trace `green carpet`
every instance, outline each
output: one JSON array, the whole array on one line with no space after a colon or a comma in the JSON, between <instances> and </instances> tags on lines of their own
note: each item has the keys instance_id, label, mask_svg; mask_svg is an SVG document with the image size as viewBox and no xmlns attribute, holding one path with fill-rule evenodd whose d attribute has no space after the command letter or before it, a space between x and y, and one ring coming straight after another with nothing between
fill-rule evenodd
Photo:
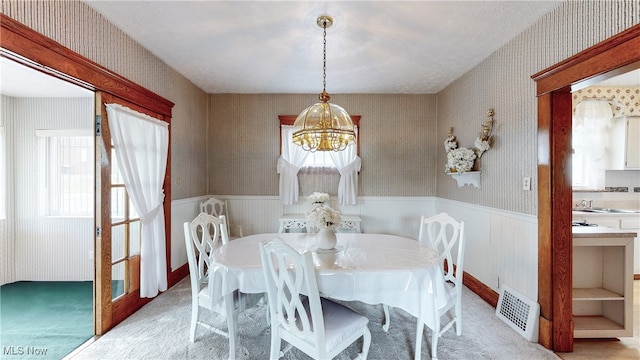
<instances>
[{"instance_id":1,"label":"green carpet","mask_svg":"<svg viewBox=\"0 0 640 360\"><path fill-rule=\"evenodd\" d=\"M1 348L0 359L61 359L93 336L93 282L38 282L22 281L4 285L0 287L0 342Z\"/></svg>"}]
</instances>

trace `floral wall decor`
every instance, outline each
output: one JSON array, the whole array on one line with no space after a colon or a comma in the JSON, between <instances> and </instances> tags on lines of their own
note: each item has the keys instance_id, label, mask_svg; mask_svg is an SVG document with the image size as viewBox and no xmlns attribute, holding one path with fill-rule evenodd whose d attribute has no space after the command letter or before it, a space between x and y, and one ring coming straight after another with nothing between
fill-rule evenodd
<instances>
[{"instance_id":1,"label":"floral wall decor","mask_svg":"<svg viewBox=\"0 0 640 360\"><path fill-rule=\"evenodd\" d=\"M492 140L492 132L494 121L493 117L494 113L494 109L488 109L487 114L488 118L485 123L481 126L481 131L475 141L473 148L458 147L458 143L453 133L453 128L449 128L449 134L444 143L445 150L447 155L447 163L445 169L445 173L462 173L467 172L473 169L476 160L480 158L484 152L490 149Z\"/></svg>"}]
</instances>

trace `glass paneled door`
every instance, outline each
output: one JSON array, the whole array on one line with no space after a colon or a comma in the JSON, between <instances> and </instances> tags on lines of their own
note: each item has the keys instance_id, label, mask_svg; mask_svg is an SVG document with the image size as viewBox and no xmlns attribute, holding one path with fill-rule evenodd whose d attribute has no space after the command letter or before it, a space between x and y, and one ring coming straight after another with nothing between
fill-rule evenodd
<instances>
[{"instance_id":1,"label":"glass paneled door","mask_svg":"<svg viewBox=\"0 0 640 360\"><path fill-rule=\"evenodd\" d=\"M98 335L105 332L137 310L150 299L140 297L140 255L142 232L141 220L132 203L117 164L116 155L117 148L113 146L105 104L118 104L152 117L162 119L162 117L146 109L104 92L96 92L96 113L100 126L96 155L101 160L97 162L97 188L101 189L99 195L100 201L95 202L101 206L96 209L96 223L98 227L96 234L96 282L96 308L100 310L96 320Z\"/></svg>"}]
</instances>

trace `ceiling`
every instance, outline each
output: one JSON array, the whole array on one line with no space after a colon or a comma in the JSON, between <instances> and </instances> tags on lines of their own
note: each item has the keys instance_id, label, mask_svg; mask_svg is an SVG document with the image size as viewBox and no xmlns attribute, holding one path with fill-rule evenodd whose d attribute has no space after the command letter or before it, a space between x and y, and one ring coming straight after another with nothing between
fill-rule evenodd
<instances>
[{"instance_id":1,"label":"ceiling","mask_svg":"<svg viewBox=\"0 0 640 360\"><path fill-rule=\"evenodd\" d=\"M327 31L327 92L332 93L435 93L454 81L559 3L534 1L530 2L368 2L283 2L178 1L86 1L132 37L208 93L319 93L322 89L322 31L315 23L317 14L329 13L336 23ZM92 92L0 57L0 94L17 97L76 97L93 96ZM605 81L600 86L640 86L640 69ZM174 24L172 28L156 24ZM499 28L490 24L503 24Z\"/></svg>"},{"instance_id":2,"label":"ceiling","mask_svg":"<svg viewBox=\"0 0 640 360\"><path fill-rule=\"evenodd\" d=\"M327 30L327 89L328 93L436 93L474 67L554 8L563 1L115 1L83 0L128 35L207 93L319 93L322 89L322 30L315 22L319 15L328 14L334 18L334 25Z\"/></svg>"},{"instance_id":3,"label":"ceiling","mask_svg":"<svg viewBox=\"0 0 640 360\"><path fill-rule=\"evenodd\" d=\"M13 97L93 97L93 92L79 86L18 63L4 57L0 57L0 94Z\"/></svg>"}]
</instances>

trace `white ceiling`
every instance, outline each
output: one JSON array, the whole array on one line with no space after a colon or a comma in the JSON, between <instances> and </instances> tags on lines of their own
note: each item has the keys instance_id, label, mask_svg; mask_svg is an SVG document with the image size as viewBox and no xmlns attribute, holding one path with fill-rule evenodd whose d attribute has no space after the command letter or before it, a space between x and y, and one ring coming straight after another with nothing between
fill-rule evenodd
<instances>
[{"instance_id":1,"label":"white ceiling","mask_svg":"<svg viewBox=\"0 0 640 360\"><path fill-rule=\"evenodd\" d=\"M208 93L319 93L322 89L322 29L316 25L318 15L328 14L334 18L334 25L327 30L327 92L331 93L436 93L464 74L563 1L178 1L114 1L84 0L89 5L132 38Z\"/></svg>"},{"instance_id":2,"label":"white ceiling","mask_svg":"<svg viewBox=\"0 0 640 360\"><path fill-rule=\"evenodd\" d=\"M0 56L0 94L13 97L93 97L93 92L79 86L44 73Z\"/></svg>"},{"instance_id":3,"label":"white ceiling","mask_svg":"<svg viewBox=\"0 0 640 360\"><path fill-rule=\"evenodd\" d=\"M86 1L133 38L208 93L319 93L322 89L322 31L315 23L317 15L325 13L334 16L335 24L328 30L327 89L328 93L435 93L454 81L551 9L561 2L492 2L378 1L327 2L166 1ZM0 93L16 97L74 97L93 96L89 91L0 57ZM604 81L601 86L640 86L640 70Z\"/></svg>"}]
</instances>

